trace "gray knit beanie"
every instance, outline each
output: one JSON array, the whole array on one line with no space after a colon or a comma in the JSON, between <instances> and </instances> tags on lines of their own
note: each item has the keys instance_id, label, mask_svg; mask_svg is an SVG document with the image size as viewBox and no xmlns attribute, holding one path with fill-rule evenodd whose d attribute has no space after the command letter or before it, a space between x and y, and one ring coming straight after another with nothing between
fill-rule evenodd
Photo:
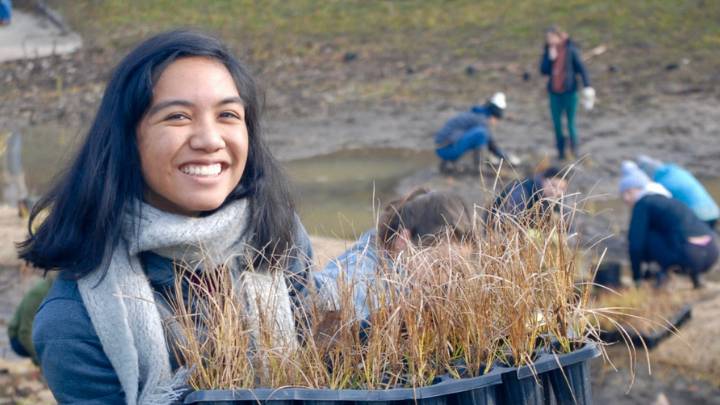
<instances>
[{"instance_id":1,"label":"gray knit beanie","mask_svg":"<svg viewBox=\"0 0 720 405\"><path fill-rule=\"evenodd\" d=\"M633 188L643 189L651 180L638 166L635 162L629 161L623 161L621 168L621 178L619 184L619 190L621 195L626 191Z\"/></svg>"}]
</instances>

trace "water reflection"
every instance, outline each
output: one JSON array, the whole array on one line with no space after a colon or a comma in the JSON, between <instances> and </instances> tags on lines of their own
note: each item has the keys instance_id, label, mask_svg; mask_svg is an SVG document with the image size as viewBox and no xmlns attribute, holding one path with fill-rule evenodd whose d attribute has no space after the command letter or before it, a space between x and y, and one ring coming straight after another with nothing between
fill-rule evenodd
<instances>
[{"instance_id":1,"label":"water reflection","mask_svg":"<svg viewBox=\"0 0 720 405\"><path fill-rule=\"evenodd\" d=\"M395 188L400 180L418 170L427 168L435 163L434 153L426 151L415 151L400 149L361 149L342 151L327 155L287 162L285 167L293 183L301 217L304 224L312 234L345 238L353 238L374 224L373 194L378 206L377 200L384 202L395 197Z\"/></svg>"}]
</instances>

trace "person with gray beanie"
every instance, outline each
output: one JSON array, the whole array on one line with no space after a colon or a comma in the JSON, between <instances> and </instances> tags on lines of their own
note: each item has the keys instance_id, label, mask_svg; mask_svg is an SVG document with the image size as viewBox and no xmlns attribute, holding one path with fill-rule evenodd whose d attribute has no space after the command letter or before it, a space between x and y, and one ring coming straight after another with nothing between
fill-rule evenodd
<instances>
[{"instance_id":1,"label":"person with gray beanie","mask_svg":"<svg viewBox=\"0 0 720 405\"><path fill-rule=\"evenodd\" d=\"M690 277L695 288L701 287L700 274L709 271L718 259L717 239L715 233L684 204L661 191L665 189L654 187L648 176L632 162L624 162L619 187L623 200L632 208L631 220L628 232L629 252L634 282L638 285L643 278L642 263L657 263L661 270L654 275L657 286L661 286L667 279L670 269Z\"/></svg>"},{"instance_id":2,"label":"person with gray beanie","mask_svg":"<svg viewBox=\"0 0 720 405\"><path fill-rule=\"evenodd\" d=\"M666 163L646 155L639 155L637 159L638 165L652 180L662 185L669 190L673 197L687 205L700 219L708 224L711 228L715 228L716 223L720 217L720 209L716 202L706 189L691 172L678 165L671 163Z\"/></svg>"}]
</instances>

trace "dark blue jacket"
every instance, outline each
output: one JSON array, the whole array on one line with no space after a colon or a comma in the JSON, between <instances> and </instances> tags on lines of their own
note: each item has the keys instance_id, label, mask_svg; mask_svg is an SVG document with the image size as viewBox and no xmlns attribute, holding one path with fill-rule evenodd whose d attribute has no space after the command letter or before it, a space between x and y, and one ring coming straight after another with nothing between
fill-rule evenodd
<instances>
[{"instance_id":1,"label":"dark blue jacket","mask_svg":"<svg viewBox=\"0 0 720 405\"><path fill-rule=\"evenodd\" d=\"M105 352L88 314L78 289L77 282L62 277L57 278L48 295L36 314L33 326L33 340L44 376L56 400L60 403L107 404L125 404L124 393L115 371ZM156 296L168 298L174 284L175 274L171 260L149 252L144 252L140 254L143 267ZM302 254L292 260L288 267L288 272L295 275L304 274L310 269L312 261L312 247L305 231L300 224L296 240L297 248ZM176 367L174 360L171 364Z\"/></svg>"},{"instance_id":2,"label":"dark blue jacket","mask_svg":"<svg viewBox=\"0 0 720 405\"><path fill-rule=\"evenodd\" d=\"M682 249L690 237L708 235L712 234L710 228L693 213L686 205L675 199L656 194L649 194L640 198L633 207L630 225L628 232L629 252L634 280L641 279L641 265L644 260L647 247L648 235L652 232L666 236L666 246L672 249Z\"/></svg>"},{"instance_id":3,"label":"dark blue jacket","mask_svg":"<svg viewBox=\"0 0 720 405\"><path fill-rule=\"evenodd\" d=\"M522 180L515 180L508 184L500 193L493 203L493 209L507 214L518 215L527 210L531 209L542 197L542 185L539 177L533 177Z\"/></svg>"},{"instance_id":4,"label":"dark blue jacket","mask_svg":"<svg viewBox=\"0 0 720 405\"><path fill-rule=\"evenodd\" d=\"M491 134L487 125L487 120L490 114L488 109L484 106L480 105L475 105L468 111L463 112L448 120L442 128L435 134L435 143L438 148L446 146L454 143L461 138L464 133L473 128L480 127L484 129L488 136Z\"/></svg>"},{"instance_id":5,"label":"dark blue jacket","mask_svg":"<svg viewBox=\"0 0 720 405\"><path fill-rule=\"evenodd\" d=\"M567 40L566 67L564 89L563 93L572 93L578 91L577 79L577 75L581 76L585 88L591 86L589 76L581 57L579 48L569 39ZM555 63L549 59L549 47L545 45L540 64L540 70L541 74L550 76L547 86L548 91L552 93L552 64Z\"/></svg>"},{"instance_id":6,"label":"dark blue jacket","mask_svg":"<svg viewBox=\"0 0 720 405\"><path fill-rule=\"evenodd\" d=\"M33 343L37 351L42 371L50 389L58 402L62 404L76 403L91 404L125 404L125 398L123 390L112 365L105 353L82 300L76 281L58 277L45 300L36 314L33 327Z\"/></svg>"}]
</instances>

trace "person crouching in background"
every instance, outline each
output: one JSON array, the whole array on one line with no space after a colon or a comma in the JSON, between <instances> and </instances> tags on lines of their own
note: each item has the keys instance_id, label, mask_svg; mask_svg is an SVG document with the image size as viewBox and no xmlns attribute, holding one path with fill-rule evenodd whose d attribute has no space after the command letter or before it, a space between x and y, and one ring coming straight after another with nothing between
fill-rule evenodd
<instances>
[{"instance_id":1,"label":"person crouching in background","mask_svg":"<svg viewBox=\"0 0 720 405\"><path fill-rule=\"evenodd\" d=\"M542 204L544 207L541 211L548 209L552 201L558 202L564 195L567 191L568 185L567 172L555 166L551 166L534 175L521 180L515 180L509 183L497 196L491 208L491 211L518 216L535 208L536 204Z\"/></svg>"},{"instance_id":2,"label":"person crouching in background","mask_svg":"<svg viewBox=\"0 0 720 405\"><path fill-rule=\"evenodd\" d=\"M444 125L435 135L436 153L441 160L440 165L440 173L451 173L456 163L466 152L473 151L473 166L471 171L479 173L481 162L481 150L486 146L495 156L515 165L517 159L508 155L500 149L493 137L492 130L503 117L507 105L505 93L496 93L483 105L475 105L468 111L463 112L448 120Z\"/></svg>"},{"instance_id":3,"label":"person crouching in background","mask_svg":"<svg viewBox=\"0 0 720 405\"><path fill-rule=\"evenodd\" d=\"M667 279L669 270L675 270L690 277L694 288L701 288L700 274L709 271L718 259L718 250L716 236L705 222L701 221L686 205L675 199L669 197L669 193L652 191L655 189L664 190L664 188L648 187L652 183L646 174L632 162L624 162L619 187L620 194L627 205L632 209L631 220L628 232L629 252L634 282L638 285L644 277L641 263L657 263L661 268L655 275L656 286L662 286Z\"/></svg>"},{"instance_id":4,"label":"person crouching in background","mask_svg":"<svg viewBox=\"0 0 720 405\"><path fill-rule=\"evenodd\" d=\"M415 248L424 248L450 240L453 244L473 241L474 232L472 211L462 197L453 193L419 189L400 199L390 203L384 208L377 227L365 232L351 248L328 264L322 271L313 274L314 283L319 295L336 307L339 305L339 292L343 283L353 286L353 301L357 320L361 321L368 318L371 310L368 297L369 290L377 281L384 271L400 270L399 259Z\"/></svg>"},{"instance_id":5,"label":"person crouching in background","mask_svg":"<svg viewBox=\"0 0 720 405\"><path fill-rule=\"evenodd\" d=\"M715 201L705 188L692 173L676 164L663 162L645 155L640 155L637 159L638 165L653 181L658 183L665 187L672 195L676 199L686 204L700 219L708 224L710 228L714 229L720 216L720 209Z\"/></svg>"}]
</instances>

